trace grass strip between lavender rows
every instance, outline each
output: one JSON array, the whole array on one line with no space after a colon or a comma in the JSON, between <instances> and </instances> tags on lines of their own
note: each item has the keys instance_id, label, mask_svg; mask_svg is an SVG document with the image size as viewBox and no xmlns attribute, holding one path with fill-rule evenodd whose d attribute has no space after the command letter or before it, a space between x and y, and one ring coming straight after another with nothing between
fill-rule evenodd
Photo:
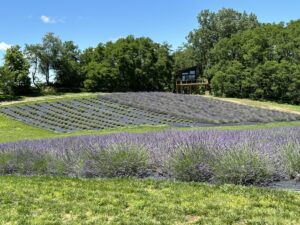
<instances>
[{"instance_id":1,"label":"grass strip between lavender rows","mask_svg":"<svg viewBox=\"0 0 300 225\"><path fill-rule=\"evenodd\" d=\"M126 132L138 133L151 132L155 132L160 131L171 128L170 126L162 125L154 126L148 125L138 126L134 126L122 128L109 129L103 130L88 130L78 131L67 133L59 133L46 130L34 127L19 121L15 120L0 113L0 143L10 142L24 140L29 140L49 138L53 138L73 136L88 135L93 135L113 133ZM204 130L208 129L229 130L250 129L254 129L271 128L285 126L300 126L300 121L294 121L290 122L276 122L263 124L249 125L222 126L211 127L207 127L175 128L171 129L186 130Z\"/></svg>"}]
</instances>

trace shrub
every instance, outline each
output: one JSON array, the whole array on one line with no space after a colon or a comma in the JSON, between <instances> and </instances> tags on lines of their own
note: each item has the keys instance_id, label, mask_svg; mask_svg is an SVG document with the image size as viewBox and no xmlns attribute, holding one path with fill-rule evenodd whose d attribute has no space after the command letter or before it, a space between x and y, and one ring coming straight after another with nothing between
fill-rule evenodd
<instances>
[{"instance_id":1,"label":"shrub","mask_svg":"<svg viewBox=\"0 0 300 225\"><path fill-rule=\"evenodd\" d=\"M34 152L30 150L25 149L21 151L3 152L0 153L0 174L11 174L34 175L59 175L63 174L64 168L62 168L62 164L52 156L48 153L44 153Z\"/></svg>"},{"instance_id":2,"label":"shrub","mask_svg":"<svg viewBox=\"0 0 300 225\"><path fill-rule=\"evenodd\" d=\"M11 167L9 163L10 161L13 157L11 153L5 152L1 152L0 155L0 174L3 175L11 173Z\"/></svg>"},{"instance_id":3,"label":"shrub","mask_svg":"<svg viewBox=\"0 0 300 225\"><path fill-rule=\"evenodd\" d=\"M288 144L286 147L285 145L283 153L285 165L288 175L292 178L295 178L299 173L300 175L300 145L299 143L297 144Z\"/></svg>"},{"instance_id":4,"label":"shrub","mask_svg":"<svg viewBox=\"0 0 300 225\"><path fill-rule=\"evenodd\" d=\"M144 173L147 169L149 164L149 156L148 152L144 147L136 145L130 144L112 144L107 148L100 150L102 151L92 153L89 159L88 164L86 167L86 175L89 176L115 177L124 177L139 176Z\"/></svg>"},{"instance_id":5,"label":"shrub","mask_svg":"<svg viewBox=\"0 0 300 225\"><path fill-rule=\"evenodd\" d=\"M42 90L40 90L42 94L47 95L53 95L58 94L58 93L55 87L51 86L41 85L40 88Z\"/></svg>"},{"instance_id":6,"label":"shrub","mask_svg":"<svg viewBox=\"0 0 300 225\"><path fill-rule=\"evenodd\" d=\"M233 149L226 151L222 154L217 157L213 164L214 178L215 182L225 183L229 183L247 185L257 185L264 184L272 180L273 174L273 168L271 168L272 163L268 159L268 158L251 149L246 147L241 148Z\"/></svg>"},{"instance_id":7,"label":"shrub","mask_svg":"<svg viewBox=\"0 0 300 225\"><path fill-rule=\"evenodd\" d=\"M208 181L211 179L212 175L209 163L211 159L210 155L206 149L202 144L187 144L179 147L171 154L167 163L171 175L177 179L184 181Z\"/></svg>"}]
</instances>

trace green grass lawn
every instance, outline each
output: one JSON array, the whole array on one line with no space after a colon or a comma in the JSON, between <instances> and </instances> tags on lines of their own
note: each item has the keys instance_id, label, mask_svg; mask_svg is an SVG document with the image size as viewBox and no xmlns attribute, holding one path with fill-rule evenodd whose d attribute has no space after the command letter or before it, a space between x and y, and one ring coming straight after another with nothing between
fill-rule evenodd
<instances>
[{"instance_id":1,"label":"green grass lawn","mask_svg":"<svg viewBox=\"0 0 300 225\"><path fill-rule=\"evenodd\" d=\"M48 138L66 137L70 136L89 135L105 134L123 132L137 133L152 132L160 131L168 129L171 129L171 127L164 125L154 126L150 125L138 126L127 127L102 130L87 130L79 131L68 133L58 133L34 127L18 121L4 115L0 113L0 143L17 141L22 140L28 140ZM283 126L300 126L300 121L295 121L293 122L279 122L264 124L250 125L228 126L207 127L187 128L172 128L174 129L187 130L216 129L225 130L248 129L271 128Z\"/></svg>"},{"instance_id":2,"label":"green grass lawn","mask_svg":"<svg viewBox=\"0 0 300 225\"><path fill-rule=\"evenodd\" d=\"M259 188L253 188L229 185L215 186L197 183L187 183L164 181L127 179L92 179L88 180L65 178L35 177L9 177L0 177L0 224L7 224L138 224L269 224L300 224L300 194L286 191L278 191Z\"/></svg>"},{"instance_id":3,"label":"green grass lawn","mask_svg":"<svg viewBox=\"0 0 300 225\"><path fill-rule=\"evenodd\" d=\"M66 137L70 136L89 135L103 134L123 132L139 133L161 131L170 127L164 125L156 126L147 125L141 126L134 126L130 127L118 128L103 130L89 130L77 131L70 133L59 133L38 128L31 126L13 119L4 115L0 113L0 143L6 142L10 142L22 140L28 140L48 138Z\"/></svg>"},{"instance_id":4,"label":"green grass lawn","mask_svg":"<svg viewBox=\"0 0 300 225\"><path fill-rule=\"evenodd\" d=\"M0 115L0 142L8 142L13 141L31 139L42 138L53 137L51 136L56 134L53 132L33 127L20 122L8 117L1 114Z\"/></svg>"},{"instance_id":5,"label":"green grass lawn","mask_svg":"<svg viewBox=\"0 0 300 225\"><path fill-rule=\"evenodd\" d=\"M0 106L16 105L20 105L34 103L38 103L55 101L72 99L81 98L94 97L105 94L106 93L95 92L97 93L86 92L83 92L79 93L59 93L51 95L33 96L20 96L15 98L17 99L12 99L4 101L1 101L1 94L0 97Z\"/></svg>"}]
</instances>

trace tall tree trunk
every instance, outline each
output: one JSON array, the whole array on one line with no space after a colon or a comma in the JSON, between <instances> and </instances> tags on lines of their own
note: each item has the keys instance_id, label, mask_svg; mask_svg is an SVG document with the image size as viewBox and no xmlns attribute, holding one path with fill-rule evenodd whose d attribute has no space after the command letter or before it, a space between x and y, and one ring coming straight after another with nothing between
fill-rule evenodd
<instances>
[{"instance_id":1,"label":"tall tree trunk","mask_svg":"<svg viewBox=\"0 0 300 225\"><path fill-rule=\"evenodd\" d=\"M49 65L47 65L47 70L45 76L46 74L46 85L49 86L50 84L50 76Z\"/></svg>"},{"instance_id":2,"label":"tall tree trunk","mask_svg":"<svg viewBox=\"0 0 300 225\"><path fill-rule=\"evenodd\" d=\"M35 87L39 87L38 86L35 81L36 81L36 74L38 67L38 59L36 58L33 64L34 64L34 69L32 73L32 81Z\"/></svg>"}]
</instances>

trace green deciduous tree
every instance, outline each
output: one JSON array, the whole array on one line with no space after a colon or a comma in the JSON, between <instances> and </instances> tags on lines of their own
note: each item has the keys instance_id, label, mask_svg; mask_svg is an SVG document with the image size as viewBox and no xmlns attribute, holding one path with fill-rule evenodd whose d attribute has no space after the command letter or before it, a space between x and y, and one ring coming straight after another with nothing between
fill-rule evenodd
<instances>
[{"instance_id":1,"label":"green deciduous tree","mask_svg":"<svg viewBox=\"0 0 300 225\"><path fill-rule=\"evenodd\" d=\"M256 28L237 33L228 38L224 38L218 41L210 52L209 59L205 73L207 76L212 78L212 89L214 94L218 95L242 97L249 97L255 99L265 99L296 104L300 104L300 78L299 68L300 60L300 39L298 36L300 33L300 21L294 21L286 25L284 24L264 24ZM238 64L241 65L233 70L233 66ZM241 83L242 85L240 90L236 89Z\"/></svg>"},{"instance_id":2,"label":"green deciduous tree","mask_svg":"<svg viewBox=\"0 0 300 225\"><path fill-rule=\"evenodd\" d=\"M191 32L188 36L188 42L192 47L198 63L202 72L204 71L208 63L209 59L209 54L211 50L218 41L223 38L230 38L233 34L249 29L251 29L259 25L257 18L254 14L241 13L234 10L230 9L223 8L217 12L213 12L206 10L201 11L198 17L199 28L198 28Z\"/></svg>"},{"instance_id":3,"label":"green deciduous tree","mask_svg":"<svg viewBox=\"0 0 300 225\"><path fill-rule=\"evenodd\" d=\"M170 52L170 47L166 44L159 44L152 41L151 39L142 37L137 39L133 36L129 36L125 38L121 38L115 42L109 42L104 45L100 44L94 49L89 48L82 53L81 60L82 69L86 78L84 85L88 90L102 90L111 91L115 90L124 91L146 91L171 90L172 86L172 73L173 61Z\"/></svg>"},{"instance_id":4,"label":"green deciduous tree","mask_svg":"<svg viewBox=\"0 0 300 225\"><path fill-rule=\"evenodd\" d=\"M0 68L0 89L3 93L12 95L21 94L29 92L31 83L29 76L28 78L29 71L29 67L30 67L28 62L21 51L20 46L17 45L10 48L8 48L4 57L4 66Z\"/></svg>"},{"instance_id":5,"label":"green deciduous tree","mask_svg":"<svg viewBox=\"0 0 300 225\"><path fill-rule=\"evenodd\" d=\"M36 79L36 73L39 72L39 74L43 75L44 78L47 86L51 85L50 84L50 80L51 70L53 71L58 59L60 56L62 49L62 42L59 37L56 36L52 33L47 33L43 38L41 44L26 45L25 52L33 68L33 72L32 74Z\"/></svg>"},{"instance_id":6,"label":"green deciduous tree","mask_svg":"<svg viewBox=\"0 0 300 225\"><path fill-rule=\"evenodd\" d=\"M48 33L43 37L42 42L42 51L40 57L40 72L45 76L46 84L47 85L51 84L50 83L50 71L55 68L56 63L59 56L61 52L62 47L62 43L59 37L55 37L53 33Z\"/></svg>"},{"instance_id":7,"label":"green deciduous tree","mask_svg":"<svg viewBox=\"0 0 300 225\"><path fill-rule=\"evenodd\" d=\"M63 43L61 47L61 51L57 58L54 61L53 68L55 72L55 81L58 86L66 88L79 88L83 82L83 78L80 70L80 66L79 62L80 58L80 51L76 45L71 41L67 41Z\"/></svg>"},{"instance_id":8,"label":"green deciduous tree","mask_svg":"<svg viewBox=\"0 0 300 225\"><path fill-rule=\"evenodd\" d=\"M89 63L86 69L87 71L87 76L84 82L84 86L89 90L94 91L112 91L117 90L118 84L117 86L118 78L118 71L116 68L109 66L111 65L107 62L104 61L100 63L93 62Z\"/></svg>"}]
</instances>

